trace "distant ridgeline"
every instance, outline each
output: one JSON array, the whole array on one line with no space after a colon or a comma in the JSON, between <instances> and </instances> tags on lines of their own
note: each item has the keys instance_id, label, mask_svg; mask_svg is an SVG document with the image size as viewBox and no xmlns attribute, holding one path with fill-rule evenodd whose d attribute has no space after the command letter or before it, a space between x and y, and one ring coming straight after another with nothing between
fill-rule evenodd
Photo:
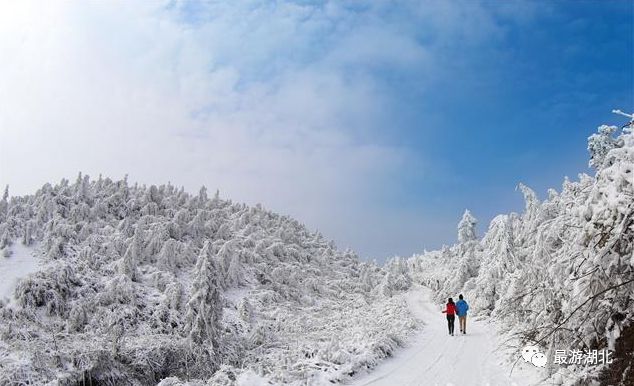
<instances>
[{"instance_id":1,"label":"distant ridgeline","mask_svg":"<svg viewBox=\"0 0 634 386\"><path fill-rule=\"evenodd\" d=\"M0 303L0 385L48 384L73 385L127 385L228 384L247 376L263 382L304 384L305 380L336 381L373 366L388 355L417 327L405 304L390 297L393 291L408 288L404 265L393 265L394 273L361 261L351 252L340 252L320 235L309 231L295 220L261 209L207 196L205 187L195 197L169 184L160 186L130 186L126 179L117 182L104 177L94 180L80 174L74 184L64 179L56 185L46 184L33 195L9 198L6 192L0 204L0 252L9 260L16 243L28 245L41 254L40 270L22 279L11 298Z\"/></svg>"},{"instance_id":2,"label":"distant ridgeline","mask_svg":"<svg viewBox=\"0 0 634 386\"><path fill-rule=\"evenodd\" d=\"M477 240L475 230L476 221L467 210L459 226L459 244L412 257L407 262L408 272L417 281L423 282L435 290L438 300L462 293L471 301L473 311L482 315L489 315L511 334L519 348L526 342L536 342L552 357L555 350L573 350L616 349L614 366L600 374L601 368L595 365L564 366L556 365L546 368L546 374L568 380L588 381L598 379L605 384L634 384L633 342L634 338L634 156L634 124L630 123L621 129L613 126L602 126L589 138L590 166L596 170L595 176L580 174L577 182L565 179L561 191L549 190L547 199L540 202L534 192L524 185L518 185L527 203L523 214L500 215L494 218L482 239ZM631 342L627 350L620 342Z\"/></svg>"}]
</instances>

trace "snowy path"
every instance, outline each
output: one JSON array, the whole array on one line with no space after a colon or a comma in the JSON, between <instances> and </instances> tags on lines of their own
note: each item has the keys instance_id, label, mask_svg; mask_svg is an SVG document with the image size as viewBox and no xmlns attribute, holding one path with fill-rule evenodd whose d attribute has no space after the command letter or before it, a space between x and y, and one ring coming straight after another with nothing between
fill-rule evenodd
<instances>
[{"instance_id":1,"label":"snowy path","mask_svg":"<svg viewBox=\"0 0 634 386\"><path fill-rule=\"evenodd\" d=\"M499 351L498 340L495 334L495 329L483 321L467 320L467 335L457 334L453 336L448 336L446 317L441 312L441 306L430 301L430 293L428 289L418 287L404 295L413 314L425 323L422 329L406 348L396 352L395 356L381 364L373 371L355 380L352 384L356 386L367 385L375 386L412 385L438 386L454 385L458 386L483 385L491 386L504 385L532 385L538 382L539 373L537 368L516 369L510 377L510 366L503 364ZM459 331L458 323L456 319L456 331Z\"/></svg>"}]
</instances>

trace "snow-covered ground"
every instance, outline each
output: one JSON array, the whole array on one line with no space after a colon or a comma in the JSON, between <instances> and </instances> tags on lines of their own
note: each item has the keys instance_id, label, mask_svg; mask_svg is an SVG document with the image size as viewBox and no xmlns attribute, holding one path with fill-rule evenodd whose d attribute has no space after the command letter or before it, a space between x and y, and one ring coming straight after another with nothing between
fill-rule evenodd
<instances>
[{"instance_id":1,"label":"snow-covered ground","mask_svg":"<svg viewBox=\"0 0 634 386\"><path fill-rule=\"evenodd\" d=\"M386 360L373 371L354 380L351 384L356 386L369 385L373 386L412 385L438 386L455 385L485 385L489 386L502 385L535 385L540 383L540 369L536 368L516 367L511 374L511 366L504 361L495 328L485 321L468 320L467 335L457 334L453 336L448 335L446 319L440 304L434 304L431 300L431 292L428 288L414 287L409 291L400 295L405 298L413 314L424 322L425 326L409 344L407 348L396 352L393 358ZM456 331L458 331L458 324L456 319Z\"/></svg>"},{"instance_id":2,"label":"snow-covered ground","mask_svg":"<svg viewBox=\"0 0 634 386\"><path fill-rule=\"evenodd\" d=\"M19 280L38 270L38 260L36 253L36 246L30 246L28 247L19 242L15 242L8 248L12 251L9 257L0 256L0 299L7 298L13 300L13 292Z\"/></svg>"}]
</instances>

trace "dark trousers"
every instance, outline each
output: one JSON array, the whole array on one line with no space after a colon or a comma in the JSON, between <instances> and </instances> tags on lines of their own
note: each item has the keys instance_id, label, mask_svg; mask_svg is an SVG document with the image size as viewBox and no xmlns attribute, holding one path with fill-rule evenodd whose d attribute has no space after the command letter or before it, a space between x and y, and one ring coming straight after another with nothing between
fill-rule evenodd
<instances>
[{"instance_id":1,"label":"dark trousers","mask_svg":"<svg viewBox=\"0 0 634 386\"><path fill-rule=\"evenodd\" d=\"M447 317L449 333L452 334L454 333L454 328L455 316L453 315L447 315Z\"/></svg>"}]
</instances>

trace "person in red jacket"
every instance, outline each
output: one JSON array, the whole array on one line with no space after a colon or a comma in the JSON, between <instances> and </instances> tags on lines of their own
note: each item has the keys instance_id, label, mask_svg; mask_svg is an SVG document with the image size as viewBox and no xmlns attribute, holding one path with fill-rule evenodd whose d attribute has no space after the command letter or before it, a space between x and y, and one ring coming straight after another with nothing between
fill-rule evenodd
<instances>
[{"instance_id":1,"label":"person in red jacket","mask_svg":"<svg viewBox=\"0 0 634 386\"><path fill-rule=\"evenodd\" d=\"M441 312L448 314L446 315L448 323L449 334L453 336L454 334L454 326L456 310L456 306L452 298L448 298L448 302L446 305L446 309Z\"/></svg>"}]
</instances>

